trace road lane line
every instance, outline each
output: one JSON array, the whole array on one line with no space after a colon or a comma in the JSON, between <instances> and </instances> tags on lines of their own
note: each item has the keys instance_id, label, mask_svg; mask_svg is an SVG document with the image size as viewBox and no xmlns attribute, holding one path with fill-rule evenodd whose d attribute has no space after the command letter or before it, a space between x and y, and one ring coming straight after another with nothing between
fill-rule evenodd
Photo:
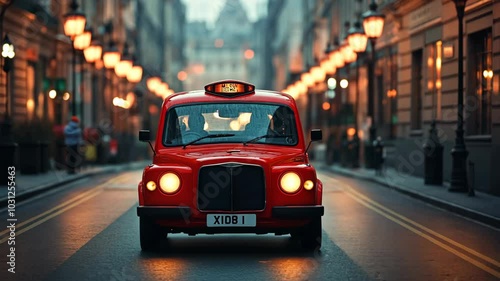
<instances>
[{"instance_id":1,"label":"road lane line","mask_svg":"<svg viewBox=\"0 0 500 281\"><path fill-rule=\"evenodd\" d=\"M16 225L18 228L30 223L42 217L68 205L93 192L99 189L101 189L105 187L116 180L116 179L121 177L125 175L121 175L116 177L112 178L101 184L82 193L72 198L67 201L56 206L40 214L22 222ZM7 229L1 232L0 233L0 237L8 233L10 231Z\"/></svg>"},{"instance_id":2,"label":"road lane line","mask_svg":"<svg viewBox=\"0 0 500 281\"><path fill-rule=\"evenodd\" d=\"M25 227L18 230L16 226L16 236L17 236L43 223L58 215L63 213L68 210L73 208L73 207L77 206L86 201L98 195L103 192L102 188L101 190L97 190L93 193L89 194L85 197L62 209L52 214ZM0 244L2 244L8 240L9 236L6 237L0 240Z\"/></svg>"},{"instance_id":3,"label":"road lane line","mask_svg":"<svg viewBox=\"0 0 500 281\"><path fill-rule=\"evenodd\" d=\"M20 227L33 221L50 213L65 206L70 204L77 200L98 189L98 188L102 188L101 186L97 186L78 195L65 202L58 205L40 214L20 223L16 226ZM0 232L0 236L4 235L9 231L7 230L3 230L5 231Z\"/></svg>"},{"instance_id":4,"label":"road lane line","mask_svg":"<svg viewBox=\"0 0 500 281\"><path fill-rule=\"evenodd\" d=\"M432 235L436 235L436 237L440 238L463 250L496 266L499 267L497 261L479 253L449 238L442 235L395 212L376 202L357 191L349 185L343 182L336 180L333 181L340 182L344 186L343 190L345 190L347 194L359 203L376 212L388 219L400 225L418 235L424 238L461 258L483 270L495 276L500 278L500 272L477 260L462 253L431 236ZM423 231L430 231L429 235ZM414 227L422 227L422 229L418 229Z\"/></svg>"},{"instance_id":5,"label":"road lane line","mask_svg":"<svg viewBox=\"0 0 500 281\"><path fill-rule=\"evenodd\" d=\"M476 251L460 243L437 232L425 226L402 215L390 209L371 199L365 195L355 190L349 185L345 184L352 192L356 194L363 199L383 210L398 218L411 224L441 239L459 248L488 262L497 267L500 267L500 262L495 260Z\"/></svg>"},{"instance_id":6,"label":"road lane line","mask_svg":"<svg viewBox=\"0 0 500 281\"><path fill-rule=\"evenodd\" d=\"M434 238L420 230L390 215L385 213L381 210L376 208L354 194L348 191L349 192L345 192L356 201L361 204L381 215L390 220L398 224L416 234L424 238L438 246L452 253L466 261L487 272L500 279L500 272L477 260L466 255Z\"/></svg>"}]
</instances>

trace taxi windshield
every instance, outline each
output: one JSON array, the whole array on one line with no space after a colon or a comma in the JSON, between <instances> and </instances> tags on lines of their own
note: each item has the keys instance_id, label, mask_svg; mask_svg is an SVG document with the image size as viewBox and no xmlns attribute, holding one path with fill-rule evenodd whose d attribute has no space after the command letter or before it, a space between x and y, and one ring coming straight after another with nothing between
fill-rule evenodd
<instances>
[{"instance_id":1,"label":"taxi windshield","mask_svg":"<svg viewBox=\"0 0 500 281\"><path fill-rule=\"evenodd\" d=\"M288 106L276 104L252 103L205 103L199 104L179 105L168 110L165 117L165 125L163 135L163 145L168 146L183 146L187 144L195 145L217 143L245 143L249 141L253 144L269 144L293 146L298 143L298 136L294 113Z\"/></svg>"}]
</instances>

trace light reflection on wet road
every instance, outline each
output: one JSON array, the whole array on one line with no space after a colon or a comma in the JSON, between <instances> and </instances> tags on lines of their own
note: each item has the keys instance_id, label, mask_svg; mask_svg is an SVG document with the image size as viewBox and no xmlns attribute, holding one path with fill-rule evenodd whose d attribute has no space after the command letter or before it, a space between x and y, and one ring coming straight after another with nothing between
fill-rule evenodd
<instances>
[{"instance_id":1,"label":"light reflection on wet road","mask_svg":"<svg viewBox=\"0 0 500 281\"><path fill-rule=\"evenodd\" d=\"M18 232L25 231L16 238L16 275L6 272L8 244L4 242L0 246L1 280L262 280L498 280L495 274L500 274L500 249L499 232L432 207L383 187L369 183L320 172L319 176L324 182L323 248L321 252L306 253L288 236L238 234L234 235L199 235L193 238L183 234L170 235L159 253L142 253L139 246L138 219L136 215L137 194L136 189L142 171L132 171L109 177L98 177L76 183L54 194L34 200L18 209L20 221L29 222L19 227ZM41 214L35 220L27 220ZM2 232L0 239L6 237Z\"/></svg>"}]
</instances>

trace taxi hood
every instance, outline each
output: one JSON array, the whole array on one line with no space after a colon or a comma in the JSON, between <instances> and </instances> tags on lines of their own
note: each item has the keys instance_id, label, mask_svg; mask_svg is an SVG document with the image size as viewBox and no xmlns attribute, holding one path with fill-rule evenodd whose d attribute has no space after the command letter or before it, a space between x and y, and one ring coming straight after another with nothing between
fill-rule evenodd
<instances>
[{"instance_id":1,"label":"taxi hood","mask_svg":"<svg viewBox=\"0 0 500 281\"><path fill-rule=\"evenodd\" d=\"M253 145L228 146L220 147L220 144L216 149L212 149L207 146L199 147L192 146L185 149L177 149L174 151L161 151L156 155L154 163L158 165L172 163L184 164L189 166L193 164L203 165L230 162L250 163L263 165L268 164L272 165L283 164L289 162L307 162L307 158L302 149L294 148L289 148L283 149L283 146L269 148L269 146Z\"/></svg>"}]
</instances>

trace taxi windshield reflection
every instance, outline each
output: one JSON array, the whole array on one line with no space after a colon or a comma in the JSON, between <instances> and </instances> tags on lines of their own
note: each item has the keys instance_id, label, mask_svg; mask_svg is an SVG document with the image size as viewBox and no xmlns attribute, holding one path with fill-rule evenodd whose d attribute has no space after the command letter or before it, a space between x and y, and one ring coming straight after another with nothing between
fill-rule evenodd
<instances>
[{"instance_id":1,"label":"taxi windshield reflection","mask_svg":"<svg viewBox=\"0 0 500 281\"><path fill-rule=\"evenodd\" d=\"M194 104L177 106L169 109L166 114L163 136L163 145L168 146L183 146L201 138L194 145L214 143L244 143L261 136L268 135L273 137L263 138L251 142L257 144L269 144L293 146L298 143L297 130L294 113L288 106L273 104L245 103L212 103L210 104ZM203 137L215 134L228 136L215 138Z\"/></svg>"}]
</instances>

